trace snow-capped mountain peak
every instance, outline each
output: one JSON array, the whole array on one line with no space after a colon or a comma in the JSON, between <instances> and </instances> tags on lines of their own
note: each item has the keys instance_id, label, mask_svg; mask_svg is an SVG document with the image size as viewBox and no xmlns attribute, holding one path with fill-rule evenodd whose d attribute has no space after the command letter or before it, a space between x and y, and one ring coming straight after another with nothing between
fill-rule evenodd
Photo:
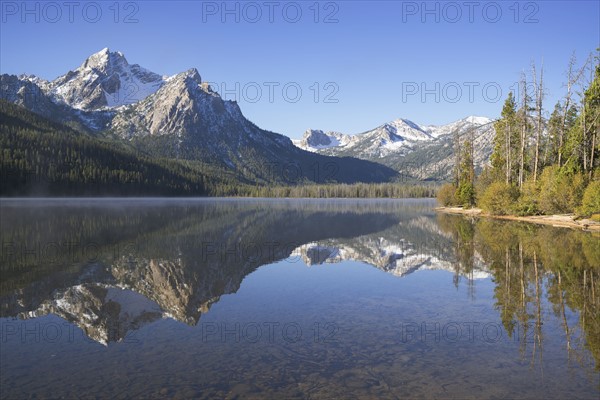
<instances>
[{"instance_id":1,"label":"snow-capped mountain peak","mask_svg":"<svg viewBox=\"0 0 600 400\"><path fill-rule=\"evenodd\" d=\"M346 144L351 137L338 132L325 132L321 130L309 129L305 131L302 139L293 141L299 148L309 149L313 151L317 149L326 149L326 148L342 146Z\"/></svg>"},{"instance_id":2,"label":"snow-capped mountain peak","mask_svg":"<svg viewBox=\"0 0 600 400\"><path fill-rule=\"evenodd\" d=\"M129 64L123 54L117 51L111 52L107 47L91 55L76 69L56 79L49 84L50 93L58 100L75 108L85 110L91 110L116 107L137 102L156 92L165 82L165 78L136 64Z\"/></svg>"},{"instance_id":3,"label":"snow-capped mountain peak","mask_svg":"<svg viewBox=\"0 0 600 400\"><path fill-rule=\"evenodd\" d=\"M186 79L188 78L200 84L202 81L201 82L201 77L197 69L195 68L191 68L174 76L169 78L169 80L176 79Z\"/></svg>"},{"instance_id":4,"label":"snow-capped mountain peak","mask_svg":"<svg viewBox=\"0 0 600 400\"><path fill-rule=\"evenodd\" d=\"M441 136L449 134L457 131L457 129L460 134L464 133L470 129L476 129L484 125L490 124L493 120L487 117L475 116L468 116L468 117L443 125L433 125L423 126L422 129L430 134L432 137L437 138Z\"/></svg>"},{"instance_id":5,"label":"snow-capped mountain peak","mask_svg":"<svg viewBox=\"0 0 600 400\"><path fill-rule=\"evenodd\" d=\"M475 124L482 125L492 122L492 119L488 118L489 117L474 116L470 116L464 119L466 120L464 121Z\"/></svg>"},{"instance_id":6,"label":"snow-capped mountain peak","mask_svg":"<svg viewBox=\"0 0 600 400\"><path fill-rule=\"evenodd\" d=\"M346 153L363 158L379 158L403 148L409 148L418 142L433 140L432 136L418 125L410 120L400 118L381 125L374 129L359 134L349 135L338 132L324 132L320 130L310 129L305 132L302 139L294 141L297 146L310 151L328 154L337 154Z\"/></svg>"},{"instance_id":7,"label":"snow-capped mountain peak","mask_svg":"<svg viewBox=\"0 0 600 400\"><path fill-rule=\"evenodd\" d=\"M86 59L79 68L81 69L92 68L103 69L107 69L112 63L112 65L121 63L128 64L122 52L110 52L109 48L104 48L98 52L93 54Z\"/></svg>"},{"instance_id":8,"label":"snow-capped mountain peak","mask_svg":"<svg viewBox=\"0 0 600 400\"><path fill-rule=\"evenodd\" d=\"M371 130L358 134L349 135L337 132L325 132L315 129L306 130L302 139L293 141L296 146L309 151L332 156L347 156L380 162L393 167L402 169L402 174L419 179L444 179L451 173L453 160L451 155L455 132L462 137L467 133L472 134L476 151L475 156L476 166L480 169L491 153L494 129L491 118L476 116L470 116L445 125L419 125L407 119L401 118L383 124ZM410 161L403 160L410 154Z\"/></svg>"},{"instance_id":9,"label":"snow-capped mountain peak","mask_svg":"<svg viewBox=\"0 0 600 400\"><path fill-rule=\"evenodd\" d=\"M425 131L421 127L415 123L409 120L401 118L385 124L383 126L391 133L397 137L397 140L408 140L410 141L427 140L431 139L430 135Z\"/></svg>"}]
</instances>

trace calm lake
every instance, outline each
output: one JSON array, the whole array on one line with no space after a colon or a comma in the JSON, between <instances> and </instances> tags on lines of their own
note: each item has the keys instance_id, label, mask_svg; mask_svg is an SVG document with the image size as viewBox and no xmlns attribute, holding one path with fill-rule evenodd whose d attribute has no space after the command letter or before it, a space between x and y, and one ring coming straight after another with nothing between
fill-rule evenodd
<instances>
[{"instance_id":1,"label":"calm lake","mask_svg":"<svg viewBox=\"0 0 600 400\"><path fill-rule=\"evenodd\" d=\"M295 398L396 399L401 398L598 399L600 392L600 235L545 226L436 214L434 200L289 200L237 199L1 200L0 381L2 399L45 398Z\"/></svg>"}]
</instances>

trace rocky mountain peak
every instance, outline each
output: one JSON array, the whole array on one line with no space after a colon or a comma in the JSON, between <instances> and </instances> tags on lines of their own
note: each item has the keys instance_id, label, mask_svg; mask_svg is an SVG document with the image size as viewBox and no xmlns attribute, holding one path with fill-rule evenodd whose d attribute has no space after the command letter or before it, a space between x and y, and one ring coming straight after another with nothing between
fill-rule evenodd
<instances>
[{"instance_id":1,"label":"rocky mountain peak","mask_svg":"<svg viewBox=\"0 0 600 400\"><path fill-rule=\"evenodd\" d=\"M56 100L77 109L88 110L117 107L138 102L156 91L163 85L165 80L162 76L147 70L136 64L130 65L121 51L111 52L107 47L86 59L78 68L58 78L50 83L49 90Z\"/></svg>"},{"instance_id":2,"label":"rocky mountain peak","mask_svg":"<svg viewBox=\"0 0 600 400\"><path fill-rule=\"evenodd\" d=\"M295 145L303 149L325 155L354 157L379 162L394 168L402 168L404 174L415 179L447 179L452 170L453 157L451 152L454 134L463 135L472 131L474 138L476 168L482 168L492 151L492 140L494 133L493 120L487 117L469 116L454 122L443 125L419 125L407 119L401 118L385 123L365 132L357 134L349 134L328 132L312 129L305 132L302 139L293 141Z\"/></svg>"},{"instance_id":3,"label":"rocky mountain peak","mask_svg":"<svg viewBox=\"0 0 600 400\"><path fill-rule=\"evenodd\" d=\"M195 68L190 68L190 69L175 76L181 79L190 80L197 83L197 84L201 84L202 82L201 77L197 69Z\"/></svg>"},{"instance_id":4,"label":"rocky mountain peak","mask_svg":"<svg viewBox=\"0 0 600 400\"><path fill-rule=\"evenodd\" d=\"M120 67L125 67L129 66L129 65L123 53L117 51L112 53L108 48L104 48L98 52L93 54L87 58L79 68L80 69L97 69L103 71L108 71L108 70Z\"/></svg>"},{"instance_id":5,"label":"rocky mountain peak","mask_svg":"<svg viewBox=\"0 0 600 400\"><path fill-rule=\"evenodd\" d=\"M304 137L308 145L313 146L325 146L331 144L331 138L325 134L322 130L316 130L310 129L305 132Z\"/></svg>"}]
</instances>

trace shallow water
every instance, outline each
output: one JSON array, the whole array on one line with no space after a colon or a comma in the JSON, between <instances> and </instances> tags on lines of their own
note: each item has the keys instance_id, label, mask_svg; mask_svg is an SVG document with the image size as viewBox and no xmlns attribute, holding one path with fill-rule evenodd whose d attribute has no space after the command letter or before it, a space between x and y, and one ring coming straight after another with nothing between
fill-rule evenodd
<instances>
[{"instance_id":1,"label":"shallow water","mask_svg":"<svg viewBox=\"0 0 600 400\"><path fill-rule=\"evenodd\" d=\"M2 241L0 301L0 384L2 398L358 398L586 398L597 399L600 394L600 238L589 233L549 227L435 214L432 200L253 200L247 199L105 200L2 200L0 212Z\"/></svg>"}]
</instances>

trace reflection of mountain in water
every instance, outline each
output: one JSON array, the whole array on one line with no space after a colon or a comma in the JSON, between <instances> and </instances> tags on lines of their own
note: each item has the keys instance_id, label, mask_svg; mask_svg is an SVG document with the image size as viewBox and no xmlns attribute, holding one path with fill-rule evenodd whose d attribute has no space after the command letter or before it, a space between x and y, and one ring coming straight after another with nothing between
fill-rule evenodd
<instances>
[{"instance_id":1,"label":"reflection of mountain in water","mask_svg":"<svg viewBox=\"0 0 600 400\"><path fill-rule=\"evenodd\" d=\"M193 326L223 294L235 293L246 276L260 266L288 258L309 243L331 241L352 249L352 259L359 259L391 273L397 272L373 255L381 252L380 237L397 247L404 246L433 254L430 260L451 255L449 251L437 246L430 236L435 234L448 248L450 241L439 232L432 232L432 215L423 216L427 206L418 202L294 201L226 201L178 202L169 206L151 202L142 207L134 203L126 203L114 208L89 205L72 207L12 207L8 204L2 206L2 234L11 249L2 253L2 274L8 278L3 282L0 300L1 316L35 317L52 313L78 325L91 338L102 343L122 340L129 331L160 318L169 317ZM35 254L28 250L18 253L19 249L45 248L44 243L53 243L52 257L45 258L42 249ZM94 254L84 254L84 248L94 248ZM429 244L422 242L427 236Z\"/></svg>"},{"instance_id":2,"label":"reflection of mountain in water","mask_svg":"<svg viewBox=\"0 0 600 400\"><path fill-rule=\"evenodd\" d=\"M38 309L19 316L24 318L42 316L50 313L60 316L66 320L79 326L87 336L96 341L105 344L111 341L118 341L124 338L128 332L148 323L163 317L163 312L157 304L135 291L102 284L84 284L70 287L65 290L56 292L53 298L43 302Z\"/></svg>"},{"instance_id":3,"label":"reflection of mountain in water","mask_svg":"<svg viewBox=\"0 0 600 400\"><path fill-rule=\"evenodd\" d=\"M469 271L456 271L456 261L451 255L451 241L429 218L422 216L395 225L383 231L350 239L332 239L304 244L293 251L292 255L300 257L308 266L329 263L336 263L349 260L363 262L373 266L385 272L401 277L420 270L444 270L455 273L459 273L468 279L483 279L492 276L487 272L485 263L479 254L475 254L475 263ZM429 232L429 240L434 240L433 244L419 240L417 235L422 232Z\"/></svg>"},{"instance_id":4,"label":"reflection of mountain in water","mask_svg":"<svg viewBox=\"0 0 600 400\"><path fill-rule=\"evenodd\" d=\"M548 277L548 298L560 313L567 306L582 310L582 324L594 356L598 354L598 294L600 290L598 238L584 233L484 221L475 223L464 218L435 215L429 211L430 203L407 201L245 201L211 201L179 201L168 204L152 201L142 204L137 201L122 202L111 208L101 204L90 204L19 207L4 201L0 210L2 241L0 299L0 317L32 318L52 313L79 326L92 339L105 344L123 339L131 331L162 318L171 318L193 326L222 295L236 292L246 276L261 266L293 257L290 262L302 257L307 266L355 259L400 277L425 268L454 272L455 282L464 277L471 283L477 278L494 277L502 321L507 330L530 313L522 310L522 299L538 298L541 277Z\"/></svg>"}]
</instances>

